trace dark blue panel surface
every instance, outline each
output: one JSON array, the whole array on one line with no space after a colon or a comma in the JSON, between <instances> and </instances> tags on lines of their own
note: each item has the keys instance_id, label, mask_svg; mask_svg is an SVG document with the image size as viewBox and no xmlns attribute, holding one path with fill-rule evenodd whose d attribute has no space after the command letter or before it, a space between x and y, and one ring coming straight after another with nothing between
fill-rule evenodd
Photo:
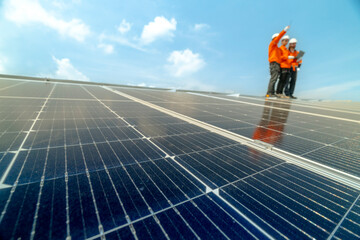
<instances>
[{"instance_id":1,"label":"dark blue panel surface","mask_svg":"<svg viewBox=\"0 0 360 240\"><path fill-rule=\"evenodd\" d=\"M87 238L99 234L99 225L96 214L94 202L92 196L88 179L85 174L81 175L77 175L69 178L68 184L69 188L69 202L70 224L70 232L72 237L77 238Z\"/></svg>"},{"instance_id":2,"label":"dark blue panel surface","mask_svg":"<svg viewBox=\"0 0 360 240\"><path fill-rule=\"evenodd\" d=\"M132 182L125 170L122 168L116 168L114 169L110 169L109 172L113 182L116 190L119 195L121 202L123 205L127 215L131 220L135 220L146 215L150 214L147 204L144 201L140 193ZM123 224L126 222L122 223Z\"/></svg>"},{"instance_id":3,"label":"dark blue panel surface","mask_svg":"<svg viewBox=\"0 0 360 240\"><path fill-rule=\"evenodd\" d=\"M13 184L16 180L19 175L18 184L40 181L43 173L45 161L47 157L47 152L45 148L40 150L26 151L21 151L18 155L13 166L12 167L6 179L5 183L9 184Z\"/></svg>"},{"instance_id":4,"label":"dark blue panel surface","mask_svg":"<svg viewBox=\"0 0 360 240\"><path fill-rule=\"evenodd\" d=\"M31 231L33 224L36 207L37 202L39 193L40 185L38 182L33 184L23 185L17 186L14 192L11 196L10 202L5 210L6 210L5 214L0 224L0 235L2 239L12 239L10 238L19 239L17 238L25 239L29 239Z\"/></svg>"},{"instance_id":5,"label":"dark blue panel surface","mask_svg":"<svg viewBox=\"0 0 360 240\"><path fill-rule=\"evenodd\" d=\"M297 155L302 155L319 148L324 146L326 145L317 142L305 139L287 135L283 135L280 141L271 141L275 138L272 138L262 139L262 141L267 142L271 142L275 146L281 149Z\"/></svg>"},{"instance_id":6,"label":"dark blue panel surface","mask_svg":"<svg viewBox=\"0 0 360 240\"><path fill-rule=\"evenodd\" d=\"M35 233L35 239L47 238L48 239L65 239L67 235L66 230L66 201L65 178L60 178L55 180L45 181L42 191L36 226Z\"/></svg>"},{"instance_id":7,"label":"dark blue panel surface","mask_svg":"<svg viewBox=\"0 0 360 240\"><path fill-rule=\"evenodd\" d=\"M198 207L217 227L221 229L224 234L231 239L255 239L255 237L251 235L252 234L237 222L214 202L207 197L201 197L194 200L194 202ZM260 235L260 232L256 232L261 236L264 237L263 235ZM214 195L211 197L216 198L216 196Z\"/></svg>"},{"instance_id":8,"label":"dark blue panel surface","mask_svg":"<svg viewBox=\"0 0 360 240\"><path fill-rule=\"evenodd\" d=\"M0 153L0 176L2 176L2 175L6 170L9 165L15 154L13 153Z\"/></svg>"},{"instance_id":9,"label":"dark blue panel surface","mask_svg":"<svg viewBox=\"0 0 360 240\"><path fill-rule=\"evenodd\" d=\"M216 227L193 203L189 202L186 203L176 207L184 219L194 230L199 237L203 239L212 239L210 238L219 239L226 239L226 238L223 233L220 232Z\"/></svg>"},{"instance_id":10,"label":"dark blue panel surface","mask_svg":"<svg viewBox=\"0 0 360 240\"><path fill-rule=\"evenodd\" d=\"M284 236L291 238L304 238L313 237L317 239L325 239L330 235L360 192L351 188L293 165L287 164L283 164L269 170L261 172L243 180L222 188L221 195L266 231L270 234L277 238Z\"/></svg>"},{"instance_id":11,"label":"dark blue panel surface","mask_svg":"<svg viewBox=\"0 0 360 240\"><path fill-rule=\"evenodd\" d=\"M1 134L0 139L0 152L11 151L13 151L18 150L21 145L22 142L25 137L26 134L22 132L13 132L11 133L7 133Z\"/></svg>"},{"instance_id":12,"label":"dark blue panel surface","mask_svg":"<svg viewBox=\"0 0 360 240\"><path fill-rule=\"evenodd\" d=\"M78 239L99 238L105 235L107 239L267 239L267 233L275 239L327 239L346 213L347 215L333 236L345 239L355 239L360 237L360 207L358 202L349 210L359 195L359 191L243 145L169 115L123 97L97 86L92 87L58 84L44 107L45 99L0 99L0 177L12 161L16 151L21 150L16 158L9 174L0 191L0 239L29 239L34 229L34 239ZM238 102L230 102L187 94L127 89L125 91L191 117L245 136L273 144L282 149L356 175L360 172L358 161L358 131L355 124L343 124L337 120L331 120L288 111L291 104L273 101L263 108ZM44 86L35 95L47 97L54 85L50 84L29 84L30 90L37 86ZM10 95L18 94L27 89L9 91ZM257 131L269 133L255 138ZM24 148L18 149L26 136ZM85 88L98 97L100 101L87 92ZM31 132L27 132L36 119ZM353 138L343 140L345 136Z\"/></svg>"},{"instance_id":13,"label":"dark blue panel surface","mask_svg":"<svg viewBox=\"0 0 360 240\"><path fill-rule=\"evenodd\" d=\"M351 210L346 217L342 223L339 228L335 233L334 236L344 239L360 239L360 198L360 194L357 199L358 199L353 206Z\"/></svg>"},{"instance_id":14,"label":"dark blue panel surface","mask_svg":"<svg viewBox=\"0 0 360 240\"><path fill-rule=\"evenodd\" d=\"M114 239L127 240L131 240L135 239L133 234L132 233L130 229L130 227L124 227L120 229L109 233L105 235L106 239ZM101 239L100 237L99 240Z\"/></svg>"},{"instance_id":15,"label":"dark blue panel surface","mask_svg":"<svg viewBox=\"0 0 360 240\"><path fill-rule=\"evenodd\" d=\"M360 177L360 153L344 150L337 147L328 146L304 155L304 157L312 159L316 159L316 161L335 168Z\"/></svg>"},{"instance_id":16,"label":"dark blue panel surface","mask_svg":"<svg viewBox=\"0 0 360 240\"><path fill-rule=\"evenodd\" d=\"M162 226L166 232L170 239L196 239L196 234L187 224L182 218L181 215L174 211L174 209L171 209L158 214L157 213L157 218L158 218Z\"/></svg>"},{"instance_id":17,"label":"dark blue panel surface","mask_svg":"<svg viewBox=\"0 0 360 240\"><path fill-rule=\"evenodd\" d=\"M144 221L137 222L133 224L137 235L138 239L145 239L143 240L150 239L166 239L166 237L164 233L156 222L153 217L150 217L143 220Z\"/></svg>"},{"instance_id":18,"label":"dark blue panel surface","mask_svg":"<svg viewBox=\"0 0 360 240\"><path fill-rule=\"evenodd\" d=\"M161 210L170 206L170 205L162 191L156 184L153 180L149 178L145 171L140 166L136 165L130 165L126 167L126 170L133 180L138 189L141 191L146 201L149 205L153 211L157 211Z\"/></svg>"},{"instance_id":19,"label":"dark blue panel surface","mask_svg":"<svg viewBox=\"0 0 360 240\"><path fill-rule=\"evenodd\" d=\"M175 155L189 153L218 147L235 144L237 143L216 134L207 132L207 133L190 134L186 135L182 135L163 137L151 138L155 143L167 152Z\"/></svg>"},{"instance_id":20,"label":"dark blue panel surface","mask_svg":"<svg viewBox=\"0 0 360 240\"><path fill-rule=\"evenodd\" d=\"M2 188L4 189L0 189L0 212L2 212L5 207L5 206L10 195L11 188Z\"/></svg>"},{"instance_id":21,"label":"dark blue panel surface","mask_svg":"<svg viewBox=\"0 0 360 240\"><path fill-rule=\"evenodd\" d=\"M62 148L49 148L47 157L47 161L45 173L45 179L56 178L64 177L65 175L65 149L61 147Z\"/></svg>"}]
</instances>

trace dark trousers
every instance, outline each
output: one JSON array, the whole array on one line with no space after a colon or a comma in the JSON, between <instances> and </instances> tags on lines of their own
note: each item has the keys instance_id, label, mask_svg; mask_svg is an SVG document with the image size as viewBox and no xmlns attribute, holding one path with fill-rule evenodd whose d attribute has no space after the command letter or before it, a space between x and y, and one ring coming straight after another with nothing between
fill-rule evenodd
<instances>
[{"instance_id":1,"label":"dark trousers","mask_svg":"<svg viewBox=\"0 0 360 240\"><path fill-rule=\"evenodd\" d=\"M270 65L270 79L268 87L267 94L273 95L275 92L274 87L275 89L275 84L278 78L279 78L280 72L280 66L279 64L275 62L271 62Z\"/></svg>"},{"instance_id":2,"label":"dark trousers","mask_svg":"<svg viewBox=\"0 0 360 240\"><path fill-rule=\"evenodd\" d=\"M295 72L291 67L290 72L290 80L289 78L288 84L285 85L285 94L288 96L293 96L294 91L297 78L297 71L295 67Z\"/></svg>"},{"instance_id":3,"label":"dark trousers","mask_svg":"<svg viewBox=\"0 0 360 240\"><path fill-rule=\"evenodd\" d=\"M290 68L281 68L281 72L279 82L277 86L276 93L279 94L283 94L284 88L288 81L290 76Z\"/></svg>"}]
</instances>

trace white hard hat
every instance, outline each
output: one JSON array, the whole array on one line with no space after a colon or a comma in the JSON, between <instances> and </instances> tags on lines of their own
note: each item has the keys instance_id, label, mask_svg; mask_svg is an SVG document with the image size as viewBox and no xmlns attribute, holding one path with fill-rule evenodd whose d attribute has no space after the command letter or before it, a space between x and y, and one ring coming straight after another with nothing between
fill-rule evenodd
<instances>
[{"instance_id":1,"label":"white hard hat","mask_svg":"<svg viewBox=\"0 0 360 240\"><path fill-rule=\"evenodd\" d=\"M273 39L279 35L279 33L276 33L272 35L272 39Z\"/></svg>"},{"instance_id":2,"label":"white hard hat","mask_svg":"<svg viewBox=\"0 0 360 240\"><path fill-rule=\"evenodd\" d=\"M288 41L289 37L290 36L286 35L282 38L282 40L286 40L287 39Z\"/></svg>"},{"instance_id":3,"label":"white hard hat","mask_svg":"<svg viewBox=\"0 0 360 240\"><path fill-rule=\"evenodd\" d=\"M291 38L293 39L290 39L289 43L297 43L297 40L295 38Z\"/></svg>"}]
</instances>

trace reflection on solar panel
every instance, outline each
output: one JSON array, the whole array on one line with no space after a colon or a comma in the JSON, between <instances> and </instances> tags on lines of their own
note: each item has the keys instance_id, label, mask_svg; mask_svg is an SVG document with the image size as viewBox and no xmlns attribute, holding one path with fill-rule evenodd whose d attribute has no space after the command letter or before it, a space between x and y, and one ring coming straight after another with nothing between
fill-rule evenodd
<instances>
[{"instance_id":1,"label":"reflection on solar panel","mask_svg":"<svg viewBox=\"0 0 360 240\"><path fill-rule=\"evenodd\" d=\"M51 81L47 82L5 79L0 80L0 239L195 239L360 239L360 108L354 104L346 109L302 101L268 100L252 97L233 97L203 93L177 92L109 86L78 84Z\"/></svg>"}]
</instances>

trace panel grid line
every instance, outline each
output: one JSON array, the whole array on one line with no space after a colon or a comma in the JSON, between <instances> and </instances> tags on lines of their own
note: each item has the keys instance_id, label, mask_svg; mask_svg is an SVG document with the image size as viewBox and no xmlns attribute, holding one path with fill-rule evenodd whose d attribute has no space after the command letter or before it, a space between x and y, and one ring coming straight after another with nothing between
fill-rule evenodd
<instances>
[{"instance_id":1,"label":"panel grid line","mask_svg":"<svg viewBox=\"0 0 360 240\"><path fill-rule=\"evenodd\" d=\"M21 149L28 137L30 132L34 126L37 120L48 101L49 98L53 91L54 91L56 84L54 84L52 89L48 96L37 115L37 116L35 120L31 126L27 134L21 144L18 150L13 157L7 169L3 174L2 178L0 180L0 187L4 187L4 182L9 172L15 161L15 160L19 154ZM11 191L0 217L0 225L7 211L8 206L14 193L17 186L17 183L20 177L22 171L24 167L26 160L25 160L18 175L14 184L11 188ZM28 151L27 156L30 155Z\"/></svg>"},{"instance_id":2,"label":"panel grid line","mask_svg":"<svg viewBox=\"0 0 360 240\"><path fill-rule=\"evenodd\" d=\"M356 203L360 198L360 194L359 194L352 204L342 218L333 231L329 236L327 239L328 240L332 239L334 236L334 235L337 231L343 222L351 211L353 207L354 207Z\"/></svg>"}]
</instances>

